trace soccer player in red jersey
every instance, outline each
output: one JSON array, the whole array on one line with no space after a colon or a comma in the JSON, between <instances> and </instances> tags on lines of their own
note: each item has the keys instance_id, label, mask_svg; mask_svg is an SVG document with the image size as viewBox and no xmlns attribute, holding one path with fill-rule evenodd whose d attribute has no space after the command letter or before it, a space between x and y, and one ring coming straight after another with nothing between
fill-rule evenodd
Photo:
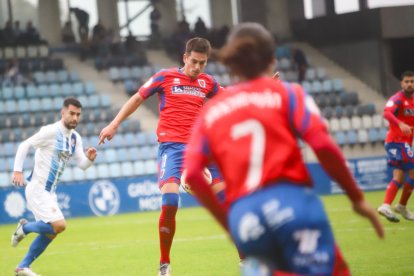
<instances>
[{"instance_id":1,"label":"soccer player in red jersey","mask_svg":"<svg viewBox=\"0 0 414 276\"><path fill-rule=\"evenodd\" d=\"M158 176L159 184L162 195L162 209L159 221L160 250L161 254L159 275L170 275L170 251L176 227L175 219L178 206L180 177L182 172L183 153L190 136L193 125L206 99L215 96L218 92L220 87L213 77L203 72L207 62L211 48L209 41L202 38L194 38L187 41L185 53L183 57L184 67L162 70L151 77L125 104L111 123L102 130L99 137L99 144L103 143L106 139L111 140L121 122L139 107L145 99L152 95L157 94L159 99L159 107L160 117L157 130L159 145L158 161L159 172ZM222 179L214 165L209 167L213 178L212 187L219 199L224 198Z\"/></svg>"},{"instance_id":2,"label":"soccer player in red jersey","mask_svg":"<svg viewBox=\"0 0 414 276\"><path fill-rule=\"evenodd\" d=\"M328 133L326 127L312 98L297 84L276 81L269 76L274 66L274 44L272 35L258 23L242 23L233 30L220 54L221 60L240 81L208 102L201 112L186 150L185 161L188 182L199 200L229 232L236 245L246 257L244 272L248 275L261 275L266 268L269 273L288 275L349 275L349 270L335 242L330 225L322 204L312 189L312 181L301 155L297 139L301 139L311 146L326 172L344 189L352 203L354 211L370 220L379 237L383 237L384 231L375 210L368 205L345 163L343 155ZM220 203L213 194L202 174L202 170L212 159L216 162L224 179L226 195L225 203Z\"/></svg>"},{"instance_id":3,"label":"soccer player in red jersey","mask_svg":"<svg viewBox=\"0 0 414 276\"><path fill-rule=\"evenodd\" d=\"M408 220L414 220L414 214L407 209L406 205L414 187L414 156L412 146L413 138L414 116L414 101L413 97L414 89L414 72L408 71L404 71L401 77L401 89L388 100L384 109L384 117L389 123L389 128L385 142L385 149L387 153L387 164L393 168L393 178L387 188L383 204L378 208L378 212L392 222L399 222L399 218L391 209L391 205L400 187L404 185L402 194L399 203L395 205L394 210ZM405 175L408 171L408 177L405 181Z\"/></svg>"}]
</instances>

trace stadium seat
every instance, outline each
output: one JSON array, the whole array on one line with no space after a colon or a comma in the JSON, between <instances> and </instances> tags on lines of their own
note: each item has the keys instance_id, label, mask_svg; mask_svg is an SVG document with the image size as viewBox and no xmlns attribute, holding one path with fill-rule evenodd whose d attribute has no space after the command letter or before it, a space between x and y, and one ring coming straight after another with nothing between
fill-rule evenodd
<instances>
[{"instance_id":1,"label":"stadium seat","mask_svg":"<svg viewBox=\"0 0 414 276\"><path fill-rule=\"evenodd\" d=\"M90 95L95 94L96 94L97 91L96 88L95 84L92 82L86 82L85 85L85 93Z\"/></svg>"},{"instance_id":2,"label":"stadium seat","mask_svg":"<svg viewBox=\"0 0 414 276\"><path fill-rule=\"evenodd\" d=\"M69 73L65 70L59 70L57 73L57 78L58 82L62 83L69 82Z\"/></svg>"},{"instance_id":3,"label":"stadium seat","mask_svg":"<svg viewBox=\"0 0 414 276\"><path fill-rule=\"evenodd\" d=\"M12 87L3 87L2 90L2 98L5 100L10 100L14 98L14 94L13 89Z\"/></svg>"},{"instance_id":4,"label":"stadium seat","mask_svg":"<svg viewBox=\"0 0 414 276\"><path fill-rule=\"evenodd\" d=\"M96 165L93 165L89 167L85 172L85 178L88 180L93 180L98 178L98 175Z\"/></svg>"},{"instance_id":5,"label":"stadium seat","mask_svg":"<svg viewBox=\"0 0 414 276\"><path fill-rule=\"evenodd\" d=\"M38 49L39 57L44 58L48 57L49 55L49 49L46 45L42 45L38 47Z\"/></svg>"},{"instance_id":6,"label":"stadium seat","mask_svg":"<svg viewBox=\"0 0 414 276\"><path fill-rule=\"evenodd\" d=\"M305 79L308 81L312 81L316 80L316 72L314 68L308 68L305 74Z\"/></svg>"},{"instance_id":7,"label":"stadium seat","mask_svg":"<svg viewBox=\"0 0 414 276\"><path fill-rule=\"evenodd\" d=\"M21 99L25 98L25 90L23 86L15 86L13 90L14 98L17 99Z\"/></svg>"},{"instance_id":8,"label":"stadium seat","mask_svg":"<svg viewBox=\"0 0 414 276\"><path fill-rule=\"evenodd\" d=\"M374 114L372 117L372 127L377 128L378 128L382 127L383 117L379 114Z\"/></svg>"},{"instance_id":9,"label":"stadium seat","mask_svg":"<svg viewBox=\"0 0 414 276\"><path fill-rule=\"evenodd\" d=\"M110 163L118 161L118 156L116 150L112 148L109 148L104 151L104 155L107 163Z\"/></svg>"},{"instance_id":10,"label":"stadium seat","mask_svg":"<svg viewBox=\"0 0 414 276\"><path fill-rule=\"evenodd\" d=\"M117 162L109 164L109 176L114 178L121 177L122 175L122 171L121 166L119 162Z\"/></svg>"},{"instance_id":11,"label":"stadium seat","mask_svg":"<svg viewBox=\"0 0 414 276\"><path fill-rule=\"evenodd\" d=\"M347 138L348 144L352 146L358 143L358 137L357 132L353 130L349 130L347 133Z\"/></svg>"},{"instance_id":12,"label":"stadium seat","mask_svg":"<svg viewBox=\"0 0 414 276\"><path fill-rule=\"evenodd\" d=\"M381 129L380 127L379 133L379 137L380 141L385 141L388 130L386 127L382 127Z\"/></svg>"},{"instance_id":13,"label":"stadium seat","mask_svg":"<svg viewBox=\"0 0 414 276\"><path fill-rule=\"evenodd\" d=\"M97 166L97 172L98 178L108 178L110 176L109 172L109 168L107 164L100 164L98 165Z\"/></svg>"},{"instance_id":14,"label":"stadium seat","mask_svg":"<svg viewBox=\"0 0 414 276\"><path fill-rule=\"evenodd\" d=\"M361 117L357 116L353 116L351 119L351 128L355 130L357 130L361 128L362 126L362 122Z\"/></svg>"},{"instance_id":15,"label":"stadium seat","mask_svg":"<svg viewBox=\"0 0 414 276\"><path fill-rule=\"evenodd\" d=\"M325 79L324 81L323 79L322 86L322 91L326 93L329 93L333 91L333 84L331 80L327 79Z\"/></svg>"},{"instance_id":16,"label":"stadium seat","mask_svg":"<svg viewBox=\"0 0 414 276\"><path fill-rule=\"evenodd\" d=\"M369 137L368 132L366 129L359 129L357 133L357 135L358 139L357 137L359 143L364 144L368 142L369 141Z\"/></svg>"},{"instance_id":17,"label":"stadium seat","mask_svg":"<svg viewBox=\"0 0 414 276\"><path fill-rule=\"evenodd\" d=\"M379 140L380 142L380 138L378 130L375 128L371 128L369 129L368 130L368 138L369 142L374 143L378 142Z\"/></svg>"},{"instance_id":18,"label":"stadium seat","mask_svg":"<svg viewBox=\"0 0 414 276\"><path fill-rule=\"evenodd\" d=\"M344 90L343 81L340 79L334 79L333 82L333 90L336 92L342 92Z\"/></svg>"},{"instance_id":19,"label":"stadium seat","mask_svg":"<svg viewBox=\"0 0 414 276\"><path fill-rule=\"evenodd\" d=\"M26 93L28 98L32 98L37 97L38 93L37 91L37 87L34 85L27 85L26 88Z\"/></svg>"},{"instance_id":20,"label":"stadium seat","mask_svg":"<svg viewBox=\"0 0 414 276\"><path fill-rule=\"evenodd\" d=\"M11 179L11 175L7 172L0 172L0 187L5 187L12 186Z\"/></svg>"},{"instance_id":21,"label":"stadium seat","mask_svg":"<svg viewBox=\"0 0 414 276\"><path fill-rule=\"evenodd\" d=\"M37 46L31 45L30 44L27 48L27 57L30 58L36 58L38 55L38 51Z\"/></svg>"},{"instance_id":22,"label":"stadium seat","mask_svg":"<svg viewBox=\"0 0 414 276\"><path fill-rule=\"evenodd\" d=\"M367 129L368 129L374 126L373 125L372 117L368 115L363 115L362 118L362 128Z\"/></svg>"},{"instance_id":23,"label":"stadium seat","mask_svg":"<svg viewBox=\"0 0 414 276\"><path fill-rule=\"evenodd\" d=\"M334 117L329 120L329 128L331 132L336 132L340 130L340 123L338 118L337 118Z\"/></svg>"},{"instance_id":24,"label":"stadium seat","mask_svg":"<svg viewBox=\"0 0 414 276\"><path fill-rule=\"evenodd\" d=\"M129 161L141 160L145 159L142 156L141 152L139 147L134 146L132 147L128 147L128 157Z\"/></svg>"},{"instance_id":25,"label":"stadium seat","mask_svg":"<svg viewBox=\"0 0 414 276\"><path fill-rule=\"evenodd\" d=\"M109 73L109 77L111 81L116 82L120 80L120 74L119 69L115 67L110 67L108 73Z\"/></svg>"},{"instance_id":26,"label":"stadium seat","mask_svg":"<svg viewBox=\"0 0 414 276\"><path fill-rule=\"evenodd\" d=\"M135 175L137 175L137 176L146 174L146 168L143 161L136 161L134 162L133 163L133 167Z\"/></svg>"},{"instance_id":27,"label":"stadium seat","mask_svg":"<svg viewBox=\"0 0 414 276\"><path fill-rule=\"evenodd\" d=\"M122 67L118 69L119 71L119 79L122 80L126 80L131 78L131 76L130 69L127 67Z\"/></svg>"},{"instance_id":28,"label":"stadium seat","mask_svg":"<svg viewBox=\"0 0 414 276\"><path fill-rule=\"evenodd\" d=\"M324 80L326 77L326 72L325 68L318 67L316 70L316 78L319 80Z\"/></svg>"},{"instance_id":29,"label":"stadium seat","mask_svg":"<svg viewBox=\"0 0 414 276\"><path fill-rule=\"evenodd\" d=\"M155 160L146 160L144 163L144 169L146 174L156 174L158 170L157 163Z\"/></svg>"},{"instance_id":30,"label":"stadium seat","mask_svg":"<svg viewBox=\"0 0 414 276\"><path fill-rule=\"evenodd\" d=\"M127 177L134 176L135 174L133 164L132 162L122 162L121 165L121 169L123 176Z\"/></svg>"},{"instance_id":31,"label":"stadium seat","mask_svg":"<svg viewBox=\"0 0 414 276\"><path fill-rule=\"evenodd\" d=\"M70 71L69 75L70 77L70 81L73 82L79 82L80 80L80 78L79 74L75 71Z\"/></svg>"},{"instance_id":32,"label":"stadium seat","mask_svg":"<svg viewBox=\"0 0 414 276\"><path fill-rule=\"evenodd\" d=\"M74 167L72 171L72 174L73 180L78 181L84 180L86 175L86 172L82 169L78 167Z\"/></svg>"},{"instance_id":33,"label":"stadium seat","mask_svg":"<svg viewBox=\"0 0 414 276\"><path fill-rule=\"evenodd\" d=\"M346 131L350 130L351 128L351 122L349 118L345 117L342 117L338 120L340 120L340 124L341 130Z\"/></svg>"},{"instance_id":34,"label":"stadium seat","mask_svg":"<svg viewBox=\"0 0 414 276\"><path fill-rule=\"evenodd\" d=\"M79 82L76 82L72 83L72 93L77 96L79 96L83 94L84 90L84 88L83 83Z\"/></svg>"},{"instance_id":35,"label":"stadium seat","mask_svg":"<svg viewBox=\"0 0 414 276\"><path fill-rule=\"evenodd\" d=\"M55 71L47 71L46 74L46 82L49 83L54 83L58 82L58 77Z\"/></svg>"}]
</instances>

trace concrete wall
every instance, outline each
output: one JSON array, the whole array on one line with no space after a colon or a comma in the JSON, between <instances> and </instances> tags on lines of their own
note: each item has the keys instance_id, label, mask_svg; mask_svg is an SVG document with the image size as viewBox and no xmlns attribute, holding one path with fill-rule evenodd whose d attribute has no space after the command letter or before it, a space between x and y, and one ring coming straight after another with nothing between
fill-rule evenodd
<instances>
[{"instance_id":1,"label":"concrete wall","mask_svg":"<svg viewBox=\"0 0 414 276\"><path fill-rule=\"evenodd\" d=\"M114 30L113 31L115 36L119 35L119 22L117 0L99 0L97 2L98 18L102 23L105 28Z\"/></svg>"},{"instance_id":2,"label":"concrete wall","mask_svg":"<svg viewBox=\"0 0 414 276\"><path fill-rule=\"evenodd\" d=\"M401 6L403 7L384 8L380 10L381 18L382 37L386 38L395 38L410 37L414 37L414 23L413 19L414 11L414 6Z\"/></svg>"},{"instance_id":3,"label":"concrete wall","mask_svg":"<svg viewBox=\"0 0 414 276\"><path fill-rule=\"evenodd\" d=\"M210 0L211 21L213 29L214 28L219 28L225 25L229 26L229 27L233 25L233 20L232 13L231 0Z\"/></svg>"},{"instance_id":4,"label":"concrete wall","mask_svg":"<svg viewBox=\"0 0 414 276\"><path fill-rule=\"evenodd\" d=\"M280 1L267 0L266 5L266 10L267 28L272 32L280 39L291 39L292 35L290 27L290 20L288 12L287 14L288 6L288 0L278 0Z\"/></svg>"},{"instance_id":5,"label":"concrete wall","mask_svg":"<svg viewBox=\"0 0 414 276\"><path fill-rule=\"evenodd\" d=\"M38 5L38 12L39 30L42 37L44 38L52 45L61 44L61 33L60 12L59 1L51 0L39 0Z\"/></svg>"}]
</instances>

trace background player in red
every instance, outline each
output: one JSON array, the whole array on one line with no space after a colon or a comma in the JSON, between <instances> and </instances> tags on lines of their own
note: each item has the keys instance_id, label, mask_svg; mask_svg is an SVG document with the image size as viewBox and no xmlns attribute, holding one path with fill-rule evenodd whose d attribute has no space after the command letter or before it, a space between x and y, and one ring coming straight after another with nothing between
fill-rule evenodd
<instances>
[{"instance_id":1,"label":"background player in red","mask_svg":"<svg viewBox=\"0 0 414 276\"><path fill-rule=\"evenodd\" d=\"M249 275L260 275L266 267L269 272L276 270L295 274L318 275L348 275L349 271L335 242L323 205L313 191L311 178L305 166L297 140L302 139L312 147L321 164L329 175L340 184L352 202L352 206L355 212L369 219L380 237L384 235L383 228L375 211L365 201L362 193L347 167L342 154L331 138L312 98L305 94L301 86L273 80L269 75L274 67L274 44L272 36L267 30L257 23L242 23L234 29L220 55L223 62L240 79L239 83L226 88L226 92L220 94L206 104L196 125L186 151L185 160L185 167L188 171L187 180L201 203L206 206L224 228L228 229L236 245L248 259L259 260L267 266L258 268L247 261L243 269ZM216 162L225 181L226 199L224 204L219 202L209 188L201 172L203 167L212 159Z\"/></svg>"},{"instance_id":2,"label":"background player in red","mask_svg":"<svg viewBox=\"0 0 414 276\"><path fill-rule=\"evenodd\" d=\"M161 254L159 275L170 275L170 251L176 227L175 220L179 198L178 194L183 160L183 153L190 136L193 125L206 99L216 95L220 87L213 77L203 72L207 62L211 49L209 41L202 38L194 38L187 41L185 53L183 57L184 67L162 70L151 77L128 101L121 109L112 122L101 131L99 138L99 144L103 143L106 139L111 140L122 121L138 108L145 99L154 94L158 94L160 117L157 130L159 144L158 163L159 171L158 178L162 196L162 209L159 221L160 250ZM224 198L223 184L220 176L215 166L209 166L213 179L213 189L219 198Z\"/></svg>"},{"instance_id":3,"label":"background player in red","mask_svg":"<svg viewBox=\"0 0 414 276\"><path fill-rule=\"evenodd\" d=\"M401 77L401 90L392 96L386 104L384 111L384 117L389 123L389 128L385 142L385 148L387 155L388 165L393 168L393 178L387 188L383 204L378 208L378 212L392 222L399 222L399 218L391 209L391 205L400 187L404 184L403 191L399 203L395 205L394 210L408 220L414 220L414 214L407 209L406 205L414 187L414 156L412 146L413 138L414 116L414 101L413 97L414 89L414 72L410 71L404 71ZM408 173L408 177L404 178L406 173Z\"/></svg>"}]
</instances>

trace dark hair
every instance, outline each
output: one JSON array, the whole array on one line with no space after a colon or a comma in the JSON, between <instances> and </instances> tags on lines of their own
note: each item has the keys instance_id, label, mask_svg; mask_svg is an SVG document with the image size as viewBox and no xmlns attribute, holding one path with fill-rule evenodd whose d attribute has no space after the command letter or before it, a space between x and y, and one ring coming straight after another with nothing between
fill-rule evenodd
<instances>
[{"instance_id":1,"label":"dark hair","mask_svg":"<svg viewBox=\"0 0 414 276\"><path fill-rule=\"evenodd\" d=\"M222 62L229 67L230 70L233 74L243 76L249 79L254 78L265 72L274 59L274 55L275 43L273 37L270 32L266 30L263 26L257 23L241 23L232 30L225 45L220 52L219 57Z\"/></svg>"},{"instance_id":2,"label":"dark hair","mask_svg":"<svg viewBox=\"0 0 414 276\"><path fill-rule=\"evenodd\" d=\"M206 39L197 37L187 40L185 53L188 54L189 54L194 51L195 52L206 54L209 56L211 51L211 47L210 42Z\"/></svg>"},{"instance_id":3,"label":"dark hair","mask_svg":"<svg viewBox=\"0 0 414 276\"><path fill-rule=\"evenodd\" d=\"M414 77L414 72L412 71L404 71L401 75L401 80L402 80L406 77Z\"/></svg>"},{"instance_id":4,"label":"dark hair","mask_svg":"<svg viewBox=\"0 0 414 276\"><path fill-rule=\"evenodd\" d=\"M80 102L77 98L71 97L69 97L65 99L63 103L63 107L69 107L69 105L72 105L79 108L82 108L82 106Z\"/></svg>"}]
</instances>

